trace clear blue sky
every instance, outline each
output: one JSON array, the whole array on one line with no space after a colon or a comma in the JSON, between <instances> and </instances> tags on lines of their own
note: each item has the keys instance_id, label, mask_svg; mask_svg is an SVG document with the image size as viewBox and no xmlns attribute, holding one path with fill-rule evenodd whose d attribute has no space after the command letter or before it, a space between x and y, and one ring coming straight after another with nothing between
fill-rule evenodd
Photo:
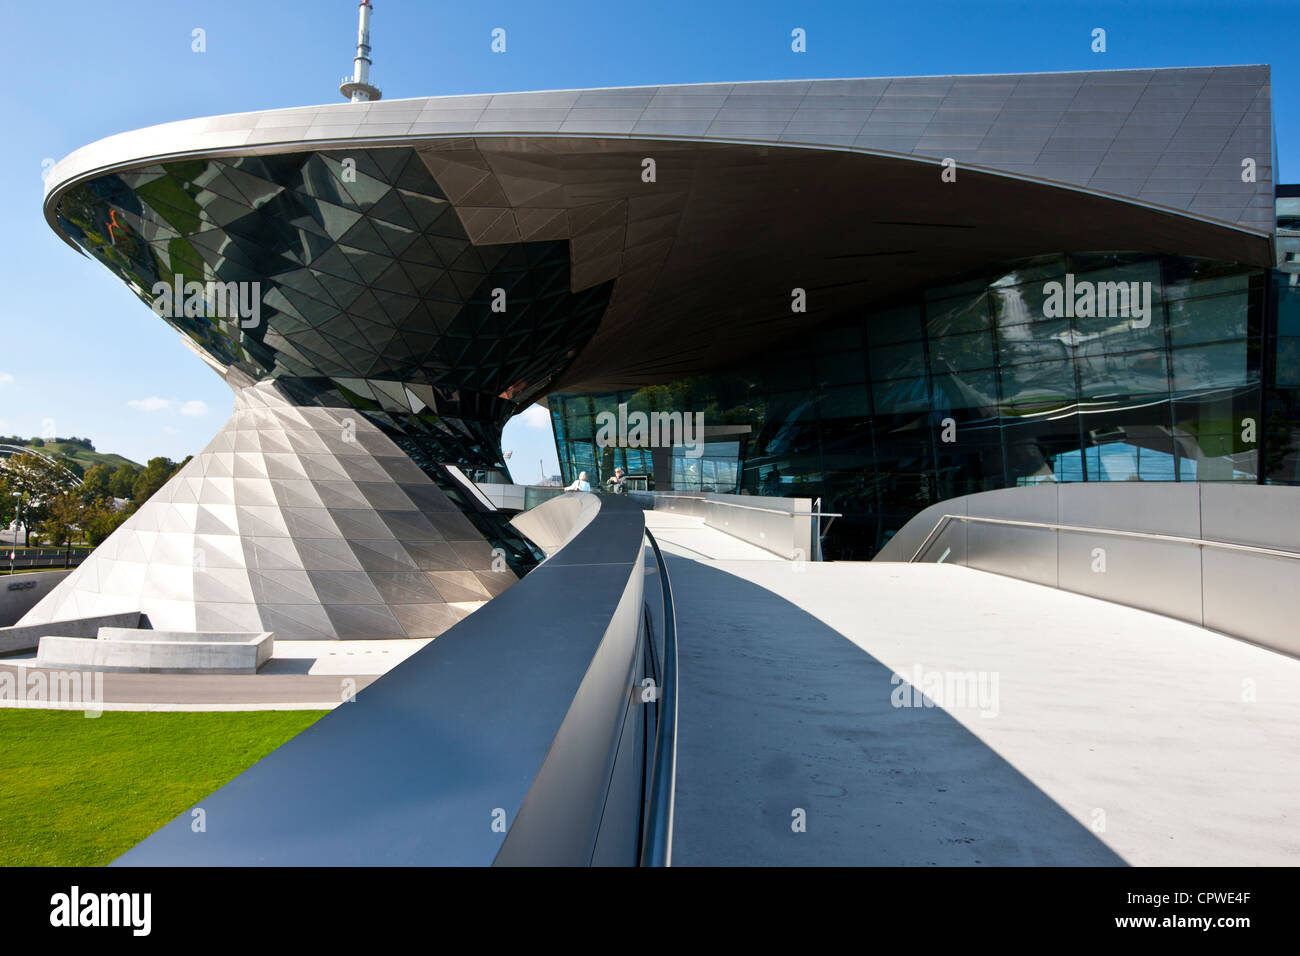
<instances>
[{"instance_id":1,"label":"clear blue sky","mask_svg":"<svg viewBox=\"0 0 1300 956\"><path fill-rule=\"evenodd\" d=\"M199 450L228 417L230 392L149 310L98 264L79 256L53 235L40 215L42 162L119 131L190 117L339 101L337 82L351 67L356 25L355 0L129 0L0 0L8 67L0 182L6 213L0 235L0 434L40 435L47 419L58 434L91 437L99 450L119 452L140 461L159 454L178 459ZM1271 63L1282 182L1300 181L1300 72L1296 0L1163 0L1142 3L1057 0L1026 2L680 2L431 2L374 0L373 78L388 97L689 82ZM536 481L540 457L548 474L558 471L548 423L536 414L508 425L505 443L518 481ZM1090 30L1107 29L1108 52L1091 53ZM507 53L490 52L490 30L507 29ZM807 30L808 52L790 52L790 30ZM191 31L199 26L207 33L207 53L191 52Z\"/></svg>"}]
</instances>

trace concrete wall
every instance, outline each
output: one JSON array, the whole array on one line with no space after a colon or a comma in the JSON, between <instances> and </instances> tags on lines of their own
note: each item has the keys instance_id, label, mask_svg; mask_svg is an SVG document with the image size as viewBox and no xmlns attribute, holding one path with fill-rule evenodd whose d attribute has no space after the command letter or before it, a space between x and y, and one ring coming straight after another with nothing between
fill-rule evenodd
<instances>
[{"instance_id":1,"label":"concrete wall","mask_svg":"<svg viewBox=\"0 0 1300 956\"><path fill-rule=\"evenodd\" d=\"M1300 652L1300 488L1219 483L1124 483L1047 484L976 494L941 502L921 512L893 537L875 561L910 561L944 515L1025 521L1088 529L1080 531L1021 527L966 521L949 521L915 560L961 564L1160 613L1229 634L1293 655ZM1106 529L1226 543L1286 552L1297 557L1195 545L1188 542L1101 534L1090 529Z\"/></svg>"},{"instance_id":2,"label":"concrete wall","mask_svg":"<svg viewBox=\"0 0 1300 956\"><path fill-rule=\"evenodd\" d=\"M108 639L91 639L78 637L48 636L41 638L37 662L42 667L121 672L190 674L253 674L271 657L274 639L270 632L255 634L171 634L137 631L147 637L132 640L119 633Z\"/></svg>"},{"instance_id":3,"label":"concrete wall","mask_svg":"<svg viewBox=\"0 0 1300 956\"><path fill-rule=\"evenodd\" d=\"M245 643L256 640L273 632L185 632L150 630L106 626L98 628L97 639L103 641L164 642L173 643Z\"/></svg>"},{"instance_id":4,"label":"concrete wall","mask_svg":"<svg viewBox=\"0 0 1300 956\"><path fill-rule=\"evenodd\" d=\"M52 635L74 637L95 638L101 626L129 628L139 627L144 617L139 611L95 616L70 620L16 627L0 628L0 656L36 650L42 637Z\"/></svg>"},{"instance_id":5,"label":"concrete wall","mask_svg":"<svg viewBox=\"0 0 1300 956\"><path fill-rule=\"evenodd\" d=\"M8 627L13 625L52 590L61 581L69 574L71 570L56 570L52 571L24 573L0 578L0 627Z\"/></svg>"}]
</instances>

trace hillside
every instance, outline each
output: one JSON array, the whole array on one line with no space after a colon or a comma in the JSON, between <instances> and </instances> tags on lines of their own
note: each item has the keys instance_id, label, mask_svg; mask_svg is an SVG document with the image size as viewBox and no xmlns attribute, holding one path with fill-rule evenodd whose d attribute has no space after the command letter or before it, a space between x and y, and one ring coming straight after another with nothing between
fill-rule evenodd
<instances>
[{"instance_id":1,"label":"hillside","mask_svg":"<svg viewBox=\"0 0 1300 956\"><path fill-rule=\"evenodd\" d=\"M13 436L0 436L0 444L18 445L54 457L65 456L76 461L84 470L98 464L106 464L115 469L123 464L128 464L140 470L143 466L120 455L95 451L92 444L87 440L77 439L54 439L44 440L42 447L35 444L39 439L24 439Z\"/></svg>"}]
</instances>

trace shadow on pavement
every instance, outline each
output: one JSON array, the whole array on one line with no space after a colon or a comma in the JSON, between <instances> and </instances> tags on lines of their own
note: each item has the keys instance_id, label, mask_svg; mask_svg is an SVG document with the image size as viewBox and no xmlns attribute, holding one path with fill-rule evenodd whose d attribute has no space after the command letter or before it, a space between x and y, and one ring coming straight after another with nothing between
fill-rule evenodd
<instances>
[{"instance_id":1,"label":"shadow on pavement","mask_svg":"<svg viewBox=\"0 0 1300 956\"><path fill-rule=\"evenodd\" d=\"M680 676L674 865L1125 865L1124 860L958 721L938 707L895 707L891 702L893 671L826 624L774 593L728 573L681 557L667 556L679 631ZM806 813L806 832L794 832L797 809Z\"/></svg>"}]
</instances>

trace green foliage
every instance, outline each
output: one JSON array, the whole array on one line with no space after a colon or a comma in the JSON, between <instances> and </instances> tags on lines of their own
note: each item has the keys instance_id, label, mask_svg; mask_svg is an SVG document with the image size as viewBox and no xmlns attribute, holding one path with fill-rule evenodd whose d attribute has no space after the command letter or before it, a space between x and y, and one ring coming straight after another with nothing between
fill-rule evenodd
<instances>
[{"instance_id":1,"label":"green foliage","mask_svg":"<svg viewBox=\"0 0 1300 956\"><path fill-rule=\"evenodd\" d=\"M137 475L133 484L131 497L135 506L138 507L150 498L175 472L178 466L171 459L161 456L150 459L145 468Z\"/></svg>"},{"instance_id":2,"label":"green foliage","mask_svg":"<svg viewBox=\"0 0 1300 956\"><path fill-rule=\"evenodd\" d=\"M109 500L101 498L93 501L86 505L81 521L83 535L89 546L96 547L101 543L121 524L130 516L126 510L117 510Z\"/></svg>"},{"instance_id":3,"label":"green foliage","mask_svg":"<svg viewBox=\"0 0 1300 956\"><path fill-rule=\"evenodd\" d=\"M87 469L83 476L83 490L89 498L112 496L111 485L113 470L109 465L102 463Z\"/></svg>"},{"instance_id":4,"label":"green foliage","mask_svg":"<svg viewBox=\"0 0 1300 956\"><path fill-rule=\"evenodd\" d=\"M27 534L26 543L30 544L31 531L47 519L50 501L73 487L73 482L64 468L37 454L28 452L0 461L0 465L12 489L21 493L20 517Z\"/></svg>"},{"instance_id":5,"label":"green foliage","mask_svg":"<svg viewBox=\"0 0 1300 956\"><path fill-rule=\"evenodd\" d=\"M86 506L81 494L68 490L60 493L46 502L44 519L40 524L41 533L53 544L57 546L70 545L78 539Z\"/></svg>"},{"instance_id":6,"label":"green foliage","mask_svg":"<svg viewBox=\"0 0 1300 956\"><path fill-rule=\"evenodd\" d=\"M15 489L3 471L0 471L0 527L6 527L13 522L16 516L18 501L13 493Z\"/></svg>"},{"instance_id":7,"label":"green foliage","mask_svg":"<svg viewBox=\"0 0 1300 956\"><path fill-rule=\"evenodd\" d=\"M83 478L85 469L79 462L65 455L55 455L54 458L58 464L73 474L78 478Z\"/></svg>"},{"instance_id":8,"label":"green foliage","mask_svg":"<svg viewBox=\"0 0 1300 956\"><path fill-rule=\"evenodd\" d=\"M109 484L110 491L113 496L119 498L128 498L132 496L134 484L140 470L128 463L124 463L113 472Z\"/></svg>"},{"instance_id":9,"label":"green foliage","mask_svg":"<svg viewBox=\"0 0 1300 956\"><path fill-rule=\"evenodd\" d=\"M88 469L97 464L107 464L114 469L125 462L139 468L139 466L120 455L96 452L90 439L77 437L44 439L31 439L18 436L0 436L0 444L8 444L40 449L43 454L69 459L75 462L83 469Z\"/></svg>"}]
</instances>

